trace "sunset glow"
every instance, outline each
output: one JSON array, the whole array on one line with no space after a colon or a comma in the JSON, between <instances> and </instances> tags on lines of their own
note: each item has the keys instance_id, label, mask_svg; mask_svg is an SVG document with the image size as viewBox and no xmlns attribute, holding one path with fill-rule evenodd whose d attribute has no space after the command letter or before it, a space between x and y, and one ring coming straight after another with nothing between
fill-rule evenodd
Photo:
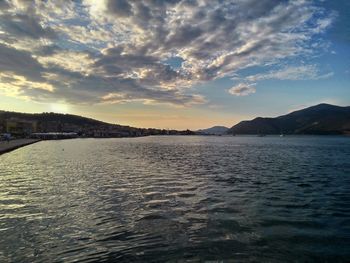
<instances>
[{"instance_id":1,"label":"sunset glow","mask_svg":"<svg viewBox=\"0 0 350 263\"><path fill-rule=\"evenodd\" d=\"M78 114L110 122L149 127L195 129L217 124L230 126L245 118L252 118L258 115L273 116L299 108L331 100L340 106L349 104L350 92L348 86L350 77L349 58L350 51L348 33L349 19L347 15L349 8L347 1L328 2L324 1L191 1L184 0L168 1L83 0L79 1L18 1L1 1L0 10L0 104L2 110L34 112L49 111Z\"/></svg>"}]
</instances>

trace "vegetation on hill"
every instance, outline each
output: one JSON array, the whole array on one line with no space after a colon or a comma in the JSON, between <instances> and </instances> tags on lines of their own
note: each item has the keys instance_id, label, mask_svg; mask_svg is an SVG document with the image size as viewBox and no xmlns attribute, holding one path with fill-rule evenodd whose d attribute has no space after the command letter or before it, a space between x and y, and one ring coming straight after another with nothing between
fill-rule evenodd
<instances>
[{"instance_id":1,"label":"vegetation on hill","mask_svg":"<svg viewBox=\"0 0 350 263\"><path fill-rule=\"evenodd\" d=\"M225 134L228 130L229 128L222 126L216 126L209 128L205 129L201 129L197 131L198 134L209 135L220 135Z\"/></svg>"},{"instance_id":2,"label":"vegetation on hill","mask_svg":"<svg viewBox=\"0 0 350 263\"><path fill-rule=\"evenodd\" d=\"M326 104L320 104L308 108L292 112L292 113L274 118L263 118L259 117L249 121L242 121L228 130L228 134L316 134L350 134L350 107L343 107Z\"/></svg>"},{"instance_id":3,"label":"vegetation on hill","mask_svg":"<svg viewBox=\"0 0 350 263\"><path fill-rule=\"evenodd\" d=\"M176 134L182 135L195 134L191 131L187 130L183 131L159 129L147 128L138 128L108 123L80 116L70 114L48 113L37 113L33 114L4 111L0 111L0 132L6 132L6 123L10 120L36 122L36 132L75 132L82 136L103 137L123 137L134 136L157 135L178 135Z\"/></svg>"}]
</instances>

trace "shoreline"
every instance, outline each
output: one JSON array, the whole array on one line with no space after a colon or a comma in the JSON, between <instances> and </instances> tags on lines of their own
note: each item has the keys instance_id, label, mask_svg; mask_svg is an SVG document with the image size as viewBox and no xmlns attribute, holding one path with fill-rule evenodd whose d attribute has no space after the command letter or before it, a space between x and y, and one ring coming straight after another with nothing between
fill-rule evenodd
<instances>
[{"instance_id":1,"label":"shoreline","mask_svg":"<svg viewBox=\"0 0 350 263\"><path fill-rule=\"evenodd\" d=\"M0 141L0 155L13 151L19 148L23 147L42 141L42 139L14 139L8 143L5 141ZM194 135L150 135L146 136L126 137L86 137L68 138L71 139L107 139L134 138L158 136L162 137L173 136L189 136L212 137L257 137L257 135L249 134L244 134L246 135L241 134L233 136L234 135L212 135L196 134ZM284 137L341 137L350 137L350 134L325 135L323 134L288 134L283 136ZM269 134L262 137L281 137L276 134ZM57 140L67 140L65 139L54 139Z\"/></svg>"},{"instance_id":2,"label":"shoreline","mask_svg":"<svg viewBox=\"0 0 350 263\"><path fill-rule=\"evenodd\" d=\"M42 140L36 139L14 139L16 140L12 140L8 143L5 141L1 141L0 144L0 155L7 153L22 147L41 141Z\"/></svg>"}]
</instances>

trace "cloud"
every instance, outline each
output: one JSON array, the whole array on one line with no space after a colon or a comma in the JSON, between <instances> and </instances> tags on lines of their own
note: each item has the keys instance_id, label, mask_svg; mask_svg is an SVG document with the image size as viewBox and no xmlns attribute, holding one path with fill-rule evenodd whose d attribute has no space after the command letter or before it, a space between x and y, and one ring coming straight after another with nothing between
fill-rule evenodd
<instances>
[{"instance_id":1,"label":"cloud","mask_svg":"<svg viewBox=\"0 0 350 263\"><path fill-rule=\"evenodd\" d=\"M27 38L37 39L44 38L53 39L57 37L55 31L51 28L45 28L33 17L29 15L25 14L6 14L1 16L0 17L0 26L3 31L7 33L9 37L14 38L29 37Z\"/></svg>"},{"instance_id":2,"label":"cloud","mask_svg":"<svg viewBox=\"0 0 350 263\"><path fill-rule=\"evenodd\" d=\"M249 80L253 82L269 78L291 78L298 79L304 77L316 79L318 73L313 67L280 68L281 61L292 58L312 57L320 47L327 48L322 39L322 34L332 24L334 17L309 1L234 0L228 1L210 0L87 0L77 1L49 0L45 1L33 0L14 0L4 2L0 6L0 70L25 79L20 83L7 80L8 85L17 89L17 93L33 100L41 101L58 99L73 103L125 103L135 101L143 103L163 103L186 106L206 102L204 97L193 93L192 87L197 84L225 77L237 75L240 70L252 66L276 66L276 70L264 75L251 76ZM255 92L254 84L240 84L229 90L233 95L245 95ZM165 62L174 58L181 60L181 65L173 67ZM51 89L37 87L53 87Z\"/></svg>"},{"instance_id":3,"label":"cloud","mask_svg":"<svg viewBox=\"0 0 350 263\"><path fill-rule=\"evenodd\" d=\"M128 0L115 0L113 1L105 1L106 5L106 11L117 16L128 16L132 15L132 7Z\"/></svg>"},{"instance_id":4,"label":"cloud","mask_svg":"<svg viewBox=\"0 0 350 263\"><path fill-rule=\"evenodd\" d=\"M246 80L254 82L262 80L274 79L283 80L314 80L327 78L333 75L333 72L321 73L316 65L303 65L299 66L286 66L280 69L267 72L267 73L253 75L246 78Z\"/></svg>"},{"instance_id":5,"label":"cloud","mask_svg":"<svg viewBox=\"0 0 350 263\"><path fill-rule=\"evenodd\" d=\"M228 92L233 95L238 96L246 96L252 94L256 92L255 86L254 82L253 84L239 83L239 84L229 89Z\"/></svg>"},{"instance_id":6,"label":"cloud","mask_svg":"<svg viewBox=\"0 0 350 263\"><path fill-rule=\"evenodd\" d=\"M44 69L43 67L29 52L25 51L17 50L6 45L0 43L0 72L8 72L25 77L26 78L33 81L43 81L41 74Z\"/></svg>"},{"instance_id":7,"label":"cloud","mask_svg":"<svg viewBox=\"0 0 350 263\"><path fill-rule=\"evenodd\" d=\"M6 1L0 1L0 10L6 10L10 8L10 4Z\"/></svg>"},{"instance_id":8,"label":"cloud","mask_svg":"<svg viewBox=\"0 0 350 263\"><path fill-rule=\"evenodd\" d=\"M102 103L113 103L111 104L119 103L124 103L136 101L140 101L146 104L158 104L162 103L169 104L174 104L180 106L189 106L197 104L202 104L206 102L205 98L200 95L189 95L177 94L172 91L156 91L148 90L143 98L136 98L132 94L120 92L121 93L110 93L102 97ZM161 100L158 99L161 98Z\"/></svg>"}]
</instances>

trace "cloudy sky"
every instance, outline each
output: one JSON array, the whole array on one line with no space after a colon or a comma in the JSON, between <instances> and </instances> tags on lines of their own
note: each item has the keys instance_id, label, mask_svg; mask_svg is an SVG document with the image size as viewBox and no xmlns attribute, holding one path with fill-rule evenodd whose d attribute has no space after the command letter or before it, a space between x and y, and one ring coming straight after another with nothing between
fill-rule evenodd
<instances>
[{"instance_id":1,"label":"cloudy sky","mask_svg":"<svg viewBox=\"0 0 350 263\"><path fill-rule=\"evenodd\" d=\"M50 111L77 114L115 123L144 127L191 129L203 128L215 125L231 126L241 120L261 116L276 116L297 109L323 102L350 106L350 2L346 0L329 1L279 0L80 0L75 1L61 0L0 0L0 109L27 112L37 112Z\"/></svg>"}]
</instances>

